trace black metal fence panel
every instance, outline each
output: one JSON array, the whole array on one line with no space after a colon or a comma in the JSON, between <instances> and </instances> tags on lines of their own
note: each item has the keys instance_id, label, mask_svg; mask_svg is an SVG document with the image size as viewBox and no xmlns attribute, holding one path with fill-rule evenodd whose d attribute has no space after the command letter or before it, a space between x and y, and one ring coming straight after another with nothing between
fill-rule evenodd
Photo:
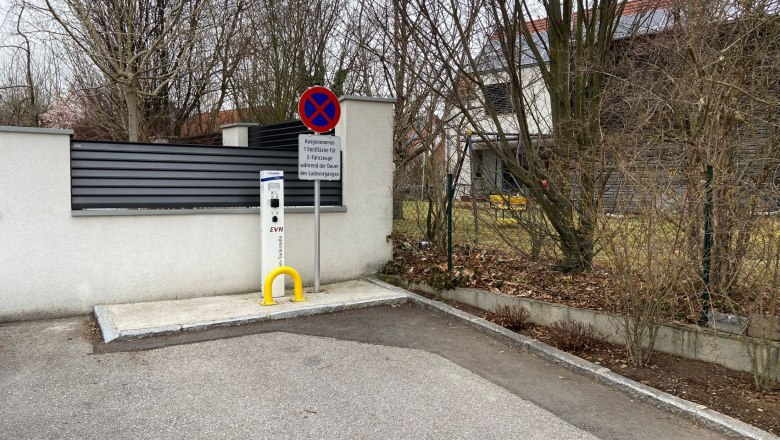
<instances>
[{"instance_id":1,"label":"black metal fence panel","mask_svg":"<svg viewBox=\"0 0 780 440\"><path fill-rule=\"evenodd\" d=\"M73 141L71 145L72 210L125 208L150 209L200 208L218 207L233 208L259 206L259 171L264 170L283 170L285 175L285 206L314 206L313 182L298 180L297 165L298 134L309 133L300 122L263 127L249 127L249 147L220 147L184 145L101 142L97 141ZM342 204L342 183L323 181L321 185L321 205L326 206L338 206Z\"/></svg>"}]
</instances>

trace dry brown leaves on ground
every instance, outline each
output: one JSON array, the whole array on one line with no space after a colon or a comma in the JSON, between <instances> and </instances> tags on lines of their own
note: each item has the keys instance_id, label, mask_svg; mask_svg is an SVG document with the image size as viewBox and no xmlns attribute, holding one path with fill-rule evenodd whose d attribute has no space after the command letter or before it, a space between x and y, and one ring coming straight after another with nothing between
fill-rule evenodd
<instances>
[{"instance_id":1,"label":"dry brown leaves on ground","mask_svg":"<svg viewBox=\"0 0 780 440\"><path fill-rule=\"evenodd\" d=\"M394 259L384 267L382 272L389 275L398 275L408 280L427 283L436 288L468 287L485 289L502 293L595 310L617 312L617 303L609 282L609 275L603 268L595 267L589 274L566 274L556 270L552 261L526 259L497 250L486 250L469 246L453 246L453 275L448 277L446 255L440 252L434 246L421 246L419 242L402 237L394 237Z\"/></svg>"}]
</instances>

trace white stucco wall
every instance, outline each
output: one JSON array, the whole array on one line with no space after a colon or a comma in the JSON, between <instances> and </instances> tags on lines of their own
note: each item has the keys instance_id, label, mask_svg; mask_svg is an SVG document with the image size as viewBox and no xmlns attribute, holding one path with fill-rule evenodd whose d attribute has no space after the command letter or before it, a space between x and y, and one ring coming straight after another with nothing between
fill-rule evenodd
<instances>
[{"instance_id":1,"label":"white stucco wall","mask_svg":"<svg viewBox=\"0 0 780 440\"><path fill-rule=\"evenodd\" d=\"M70 207L69 132L53 130L23 132L10 128L0 128L0 321L88 313L95 304L119 303L258 291L260 287L260 219L258 212L167 215L73 216ZM321 217L321 265L323 283L353 278L373 272L392 257L391 243L387 239L392 227L391 187L392 177L392 101L342 98L342 116L335 133L342 137L344 201L346 212L326 212ZM287 213L286 218L286 263L300 271L305 283L313 282L313 213Z\"/></svg>"},{"instance_id":2,"label":"white stucco wall","mask_svg":"<svg viewBox=\"0 0 780 440\"><path fill-rule=\"evenodd\" d=\"M523 85L523 93L528 127L530 135L547 134L551 133L551 107L549 94L542 78L540 67L536 65L528 65L520 68L520 79ZM484 97L480 96L474 104L474 117L478 125L472 128L476 131L489 132L496 132L498 127L489 115L485 114L484 110L485 106ZM514 113L497 114L498 124L505 133L516 133L520 131L518 115ZM483 78L486 84L504 83L509 81L509 75L504 71L497 71L482 74Z\"/></svg>"}]
</instances>

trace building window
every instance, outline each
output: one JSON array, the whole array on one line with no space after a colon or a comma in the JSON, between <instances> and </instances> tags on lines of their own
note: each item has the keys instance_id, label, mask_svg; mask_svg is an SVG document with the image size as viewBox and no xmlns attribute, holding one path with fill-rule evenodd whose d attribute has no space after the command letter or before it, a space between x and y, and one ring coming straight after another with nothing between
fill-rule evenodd
<instances>
[{"instance_id":1,"label":"building window","mask_svg":"<svg viewBox=\"0 0 780 440\"><path fill-rule=\"evenodd\" d=\"M503 113L512 113L512 104L509 83L499 83L495 84L487 85L485 90L486 94L486 103L489 102L496 113L500 114Z\"/></svg>"}]
</instances>

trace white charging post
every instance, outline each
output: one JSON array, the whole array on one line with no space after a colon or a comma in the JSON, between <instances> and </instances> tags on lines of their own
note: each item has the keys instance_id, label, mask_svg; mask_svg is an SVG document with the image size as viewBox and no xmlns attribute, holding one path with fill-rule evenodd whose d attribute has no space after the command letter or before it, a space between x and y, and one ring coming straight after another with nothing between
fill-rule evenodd
<instances>
[{"instance_id":1,"label":"white charging post","mask_svg":"<svg viewBox=\"0 0 780 440\"><path fill-rule=\"evenodd\" d=\"M261 259L261 285L263 285L269 273L275 269L284 265L284 175L282 171L260 171L260 178L261 238L262 242ZM278 276L273 282L272 287L273 297L284 296L284 277Z\"/></svg>"}]
</instances>

